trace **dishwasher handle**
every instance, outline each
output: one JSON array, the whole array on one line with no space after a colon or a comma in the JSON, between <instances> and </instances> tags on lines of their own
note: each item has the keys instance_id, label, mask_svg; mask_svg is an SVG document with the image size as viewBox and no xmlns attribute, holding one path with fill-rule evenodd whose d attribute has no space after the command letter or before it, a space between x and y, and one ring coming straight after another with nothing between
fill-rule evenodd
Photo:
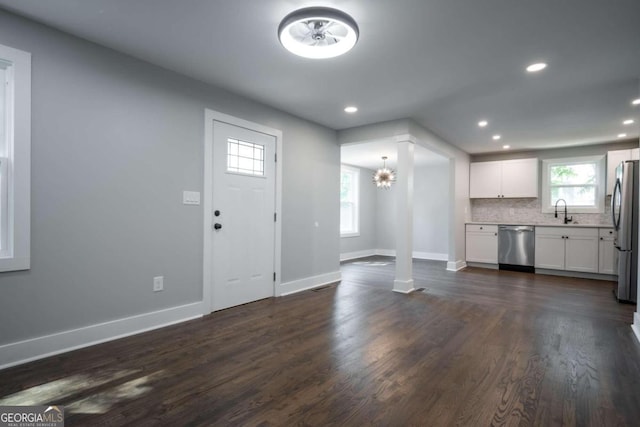
<instances>
[{"instance_id":1,"label":"dishwasher handle","mask_svg":"<svg viewBox=\"0 0 640 427\"><path fill-rule=\"evenodd\" d=\"M499 226L499 230L501 231L512 232L534 232L534 227L532 226Z\"/></svg>"}]
</instances>

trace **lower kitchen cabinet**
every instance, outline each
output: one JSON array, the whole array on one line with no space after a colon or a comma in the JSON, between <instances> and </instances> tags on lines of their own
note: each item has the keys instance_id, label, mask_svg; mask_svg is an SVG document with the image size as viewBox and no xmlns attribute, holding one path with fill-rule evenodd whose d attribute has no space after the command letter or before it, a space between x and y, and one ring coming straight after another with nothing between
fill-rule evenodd
<instances>
[{"instance_id":1,"label":"lower kitchen cabinet","mask_svg":"<svg viewBox=\"0 0 640 427\"><path fill-rule=\"evenodd\" d=\"M561 227L536 227L535 256L535 268L573 271L591 273L599 273L599 232L597 228Z\"/></svg>"},{"instance_id":2,"label":"lower kitchen cabinet","mask_svg":"<svg viewBox=\"0 0 640 427\"><path fill-rule=\"evenodd\" d=\"M466 224L466 261L491 264L498 264L498 225L488 225Z\"/></svg>"},{"instance_id":3,"label":"lower kitchen cabinet","mask_svg":"<svg viewBox=\"0 0 640 427\"><path fill-rule=\"evenodd\" d=\"M565 268L565 245L564 234L557 234L553 232L548 232L541 227L536 227L535 232L535 267L538 268L564 270Z\"/></svg>"},{"instance_id":4,"label":"lower kitchen cabinet","mask_svg":"<svg viewBox=\"0 0 640 427\"><path fill-rule=\"evenodd\" d=\"M616 275L618 274L617 267L617 251L614 245L614 229L601 229L599 231L599 264L598 273L605 274Z\"/></svg>"}]
</instances>

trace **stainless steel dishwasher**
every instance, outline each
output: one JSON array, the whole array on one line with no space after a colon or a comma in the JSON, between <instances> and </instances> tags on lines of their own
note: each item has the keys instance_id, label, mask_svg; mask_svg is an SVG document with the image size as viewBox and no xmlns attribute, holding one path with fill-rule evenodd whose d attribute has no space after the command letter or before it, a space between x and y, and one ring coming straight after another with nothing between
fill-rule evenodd
<instances>
[{"instance_id":1,"label":"stainless steel dishwasher","mask_svg":"<svg viewBox=\"0 0 640 427\"><path fill-rule=\"evenodd\" d=\"M498 232L498 261L500 269L531 272L534 272L535 236L535 226L530 226L500 225Z\"/></svg>"}]
</instances>

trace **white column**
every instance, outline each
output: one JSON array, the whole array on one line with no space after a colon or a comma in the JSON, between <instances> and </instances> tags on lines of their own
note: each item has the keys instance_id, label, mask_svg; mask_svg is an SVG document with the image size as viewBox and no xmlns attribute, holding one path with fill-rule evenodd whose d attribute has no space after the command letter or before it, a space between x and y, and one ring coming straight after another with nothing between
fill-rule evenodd
<instances>
[{"instance_id":1,"label":"white column","mask_svg":"<svg viewBox=\"0 0 640 427\"><path fill-rule=\"evenodd\" d=\"M396 184L397 208L396 247L396 275L393 290L394 292L407 293L414 291L414 283L412 273L413 231L413 214L414 148L414 143L410 141L402 141L398 143L398 158Z\"/></svg>"}]
</instances>

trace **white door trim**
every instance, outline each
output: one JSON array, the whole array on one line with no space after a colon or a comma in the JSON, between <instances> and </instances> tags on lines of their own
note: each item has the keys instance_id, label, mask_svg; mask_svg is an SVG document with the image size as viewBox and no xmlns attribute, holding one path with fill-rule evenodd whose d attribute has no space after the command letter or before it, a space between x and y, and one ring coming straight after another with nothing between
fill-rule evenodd
<instances>
[{"instance_id":1,"label":"white door trim","mask_svg":"<svg viewBox=\"0 0 640 427\"><path fill-rule=\"evenodd\" d=\"M204 151L204 172L203 215L204 219L203 236L204 243L203 252L203 314L209 314L212 310L211 298L213 273L212 268L212 247L211 234L213 222L212 202L211 198L213 183L213 121L217 121L273 136L276 140L276 157L275 208L277 215L275 226L274 269L277 279L274 283L274 296L279 296L278 292L281 279L281 246L282 236L281 217L282 195L282 132L283 131L205 108Z\"/></svg>"}]
</instances>

